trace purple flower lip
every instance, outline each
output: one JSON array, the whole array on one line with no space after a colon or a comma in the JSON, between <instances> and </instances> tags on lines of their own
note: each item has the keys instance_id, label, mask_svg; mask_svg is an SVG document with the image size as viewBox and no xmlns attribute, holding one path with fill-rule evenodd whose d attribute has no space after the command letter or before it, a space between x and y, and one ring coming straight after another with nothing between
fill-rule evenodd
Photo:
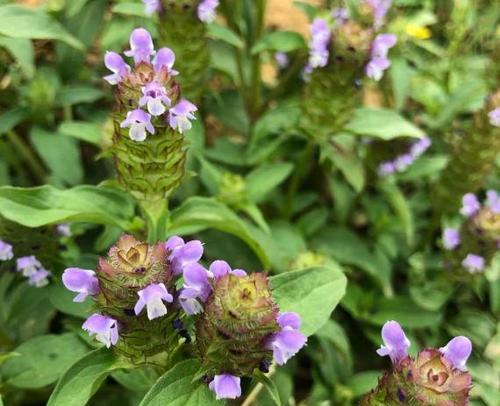
<instances>
[{"instance_id":1,"label":"purple flower lip","mask_svg":"<svg viewBox=\"0 0 500 406\"><path fill-rule=\"evenodd\" d=\"M171 128L180 132L181 134L188 130L192 128L191 120L195 120L196 119L193 113L197 111L197 107L189 101L182 99L174 107L170 108L169 113L169 124Z\"/></svg>"},{"instance_id":2,"label":"purple flower lip","mask_svg":"<svg viewBox=\"0 0 500 406\"><path fill-rule=\"evenodd\" d=\"M383 325L381 334L384 344L377 350L377 354L381 356L389 356L394 365L408 356L408 349L410 345L410 342L407 338L401 326L395 321L388 321Z\"/></svg>"},{"instance_id":3,"label":"purple flower lip","mask_svg":"<svg viewBox=\"0 0 500 406\"><path fill-rule=\"evenodd\" d=\"M470 217L479 211L479 210L481 206L476 196L472 193L468 193L463 196L462 201L462 209L461 207L460 212L463 216L467 217Z\"/></svg>"},{"instance_id":4,"label":"purple flower lip","mask_svg":"<svg viewBox=\"0 0 500 406\"><path fill-rule=\"evenodd\" d=\"M209 384L209 389L216 393L216 399L235 399L241 396L241 387L240 378L229 374L215 375L213 379Z\"/></svg>"},{"instance_id":5,"label":"purple flower lip","mask_svg":"<svg viewBox=\"0 0 500 406\"><path fill-rule=\"evenodd\" d=\"M140 109L134 109L136 110L129 111L126 118L120 125L121 128L129 128L129 136L132 140L137 141L144 141L147 136L147 132L154 135L155 130L151 122L151 115L147 113Z\"/></svg>"},{"instance_id":6,"label":"purple flower lip","mask_svg":"<svg viewBox=\"0 0 500 406\"><path fill-rule=\"evenodd\" d=\"M6 242L2 240L0 240L0 261L6 261L11 260L14 256L13 249L12 245L11 245Z\"/></svg>"},{"instance_id":7,"label":"purple flower lip","mask_svg":"<svg viewBox=\"0 0 500 406\"><path fill-rule=\"evenodd\" d=\"M183 274L184 282L183 288L179 296L180 303L186 313L190 315L201 313L204 310L200 303L200 300L203 304L207 299L211 291L211 286L209 282L209 272L198 263L194 262L187 265L184 268Z\"/></svg>"},{"instance_id":8,"label":"purple flower lip","mask_svg":"<svg viewBox=\"0 0 500 406\"><path fill-rule=\"evenodd\" d=\"M159 116L165 113L167 107L170 106L171 102L170 98L167 96L166 91L164 87L155 82L151 82L146 85L142 89L143 96L139 99L139 105L142 107L146 105L149 113L153 116Z\"/></svg>"},{"instance_id":9,"label":"purple flower lip","mask_svg":"<svg viewBox=\"0 0 500 406\"><path fill-rule=\"evenodd\" d=\"M443 244L444 248L448 250L452 250L456 248L460 243L461 240L459 230L454 228L445 228L443 232Z\"/></svg>"},{"instance_id":10,"label":"purple flower lip","mask_svg":"<svg viewBox=\"0 0 500 406\"><path fill-rule=\"evenodd\" d=\"M397 37L393 34L379 34L375 39L372 44L371 54L371 58L370 62L366 65L366 72L367 76L377 81L381 79L385 70L387 70L390 66L390 61L387 57L389 49L395 45L397 41Z\"/></svg>"},{"instance_id":11,"label":"purple flower lip","mask_svg":"<svg viewBox=\"0 0 500 406\"><path fill-rule=\"evenodd\" d=\"M470 254L470 252L462 262L462 266L469 272L471 273L475 273L483 271L485 267L485 261L483 257L475 254Z\"/></svg>"},{"instance_id":12,"label":"purple flower lip","mask_svg":"<svg viewBox=\"0 0 500 406\"><path fill-rule=\"evenodd\" d=\"M35 256L24 256L26 257L21 257L17 259L16 263L16 267L18 272L22 272L23 275L28 277L33 273L40 269L43 269L42 264L37 260Z\"/></svg>"},{"instance_id":13,"label":"purple flower lip","mask_svg":"<svg viewBox=\"0 0 500 406\"><path fill-rule=\"evenodd\" d=\"M118 327L117 321L109 317L95 313L86 320L82 326L84 330L89 332L90 336L95 336L97 340L104 344L108 348L117 343L119 338Z\"/></svg>"},{"instance_id":14,"label":"purple flower lip","mask_svg":"<svg viewBox=\"0 0 500 406\"><path fill-rule=\"evenodd\" d=\"M328 50L331 35L331 31L326 21L321 18L315 18L310 27L312 37L309 46L309 60L305 72L306 74L311 73L314 68L326 67L329 57L329 48Z\"/></svg>"},{"instance_id":15,"label":"purple flower lip","mask_svg":"<svg viewBox=\"0 0 500 406\"><path fill-rule=\"evenodd\" d=\"M273 358L278 365L283 365L291 358L300 351L301 348L306 344L307 340L306 336L299 331L301 323L299 315L293 312L287 312L279 314L277 321L281 329L279 332L272 335L267 345L268 348L273 351Z\"/></svg>"},{"instance_id":16,"label":"purple flower lip","mask_svg":"<svg viewBox=\"0 0 500 406\"><path fill-rule=\"evenodd\" d=\"M45 286L49 283L49 278L52 274L50 272L43 268L41 268L32 273L28 276L28 283L29 285L37 287L37 288Z\"/></svg>"},{"instance_id":17,"label":"purple flower lip","mask_svg":"<svg viewBox=\"0 0 500 406\"><path fill-rule=\"evenodd\" d=\"M68 290L79 293L73 300L75 302L83 302L87 296L95 296L100 292L99 283L94 271L77 268L68 268L63 272L62 279L63 283Z\"/></svg>"},{"instance_id":18,"label":"purple flower lip","mask_svg":"<svg viewBox=\"0 0 500 406\"><path fill-rule=\"evenodd\" d=\"M447 359L453 366L453 367L461 371L467 371L466 363L472 351L472 344L470 340L466 337L462 336L458 336L449 341L447 345L439 349L439 350L446 360Z\"/></svg>"},{"instance_id":19,"label":"purple flower lip","mask_svg":"<svg viewBox=\"0 0 500 406\"><path fill-rule=\"evenodd\" d=\"M197 11L198 18L203 22L207 23L211 23L215 20L216 16L216 9L219 4L219 0L203 0L199 5Z\"/></svg>"},{"instance_id":20,"label":"purple flower lip","mask_svg":"<svg viewBox=\"0 0 500 406\"><path fill-rule=\"evenodd\" d=\"M152 320L156 318L161 317L167 314L167 308L163 302L172 303L173 301L173 297L167 290L163 282L158 284L151 284L138 292L139 299L134 308L135 315L139 315L146 306L147 310L147 315L149 320Z\"/></svg>"}]
</instances>

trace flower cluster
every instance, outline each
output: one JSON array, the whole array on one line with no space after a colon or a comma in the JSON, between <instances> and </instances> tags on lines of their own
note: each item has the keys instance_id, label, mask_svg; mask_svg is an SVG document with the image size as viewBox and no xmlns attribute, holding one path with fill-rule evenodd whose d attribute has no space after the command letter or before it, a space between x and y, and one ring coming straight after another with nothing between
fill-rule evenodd
<instances>
[{"instance_id":1,"label":"flower cluster","mask_svg":"<svg viewBox=\"0 0 500 406\"><path fill-rule=\"evenodd\" d=\"M16 270L27 278L28 284L37 287L42 287L48 285L48 279L51 274L48 270L46 270L38 259L34 256L24 256L16 259ZM0 240L0 261L11 261L14 257L14 253L13 246L7 242Z\"/></svg>"},{"instance_id":2,"label":"flower cluster","mask_svg":"<svg viewBox=\"0 0 500 406\"><path fill-rule=\"evenodd\" d=\"M160 127L168 123L171 128L182 133L191 128L191 120L195 119L193 113L198 110L193 104L186 100L178 100L178 92L170 83L170 78L178 73L173 68L175 60L175 53L170 48L161 48L156 52L150 33L141 27L131 32L130 41L130 50L124 52L125 56L132 57L135 65L133 70L118 53L107 51L104 59L105 65L113 74L103 77L107 82L113 85L119 85L119 94L123 95L131 108L127 113L125 118L120 124L120 128L129 128L129 137L136 141L144 141L148 134L155 134L154 119Z\"/></svg>"},{"instance_id":3,"label":"flower cluster","mask_svg":"<svg viewBox=\"0 0 500 406\"><path fill-rule=\"evenodd\" d=\"M196 335L196 349L207 375L206 380L218 399L239 397L241 393L240 381L242 376L251 376L255 368L267 371L273 359L279 365L283 365L306 344L307 338L300 331L301 319L296 313L288 312L281 313L273 300L267 277L264 273L247 274L244 270L231 268L227 262L221 260L213 261L207 269L200 264L204 246L197 240L185 242L181 237L173 236L166 242L153 245L138 241L129 235L125 235L110 249L106 258L100 258L96 271L77 268L67 268L61 278L67 289L76 293L74 302L81 302L91 296L98 310L85 321L82 328L108 348L112 346L133 361L141 362L146 356L153 356L168 348L169 337L179 334L189 342L189 333L184 329L181 318L193 315ZM182 275L183 283L179 290L177 281Z\"/></svg>"},{"instance_id":4,"label":"flower cluster","mask_svg":"<svg viewBox=\"0 0 500 406\"><path fill-rule=\"evenodd\" d=\"M462 199L462 206L459 213L468 220L461 228L450 227L444 228L442 237L443 247L447 250L455 250L459 248L463 245L466 251L476 238L475 234L475 230L480 230L481 238L488 238L490 234L493 240L493 246L496 247L498 242L498 225L500 222L500 196L495 190L489 190L486 194L486 200L483 206L475 194L469 193L465 194ZM462 259L461 266L470 273L475 273L484 271L488 259L476 252L464 252ZM474 249L482 249L487 248L488 244L483 243L478 244Z\"/></svg>"},{"instance_id":5,"label":"flower cluster","mask_svg":"<svg viewBox=\"0 0 500 406\"><path fill-rule=\"evenodd\" d=\"M429 137L423 137L418 141L412 144L410 148L407 152L396 157L394 160L382 162L378 167L378 173L380 177L384 177L393 174L397 172L403 172L431 146L432 142Z\"/></svg>"},{"instance_id":6,"label":"flower cluster","mask_svg":"<svg viewBox=\"0 0 500 406\"><path fill-rule=\"evenodd\" d=\"M306 74L310 74L313 69L324 67L327 65L329 57L329 44L331 35L331 31L327 21L319 17L314 19L310 27L311 35L311 39L309 43L309 56L308 63L304 71Z\"/></svg>"},{"instance_id":7,"label":"flower cluster","mask_svg":"<svg viewBox=\"0 0 500 406\"><path fill-rule=\"evenodd\" d=\"M216 9L219 5L219 0L201 0L198 6L197 11L197 15L200 21L206 23L211 23L215 20L216 16ZM162 7L161 0L143 0L146 15L150 16L161 11Z\"/></svg>"},{"instance_id":8,"label":"flower cluster","mask_svg":"<svg viewBox=\"0 0 500 406\"><path fill-rule=\"evenodd\" d=\"M397 37L393 34L379 34L375 39L372 44L371 51L371 58L370 62L366 65L366 73L368 77L378 81L382 78L384 71L388 69L391 63L387 56L389 49L395 45L397 41Z\"/></svg>"},{"instance_id":9,"label":"flower cluster","mask_svg":"<svg viewBox=\"0 0 500 406\"><path fill-rule=\"evenodd\" d=\"M471 377L466 368L466 363L472 351L471 341L467 337L461 336L455 337L448 342L446 346L437 349L431 348L422 350L414 359L407 354L410 343L400 325L395 321L387 321L382 328L382 338L384 343L377 352L380 356L390 356L393 365L391 370L387 372L379 382L378 386L362 400L361 405L390 404L404 404L408 398L416 405L467 405L471 383Z\"/></svg>"}]
</instances>

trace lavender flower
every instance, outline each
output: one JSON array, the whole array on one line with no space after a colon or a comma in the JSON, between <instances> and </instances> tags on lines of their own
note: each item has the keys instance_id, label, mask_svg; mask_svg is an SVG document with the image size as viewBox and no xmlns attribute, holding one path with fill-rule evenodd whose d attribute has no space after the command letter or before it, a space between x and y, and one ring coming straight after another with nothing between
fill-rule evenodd
<instances>
[{"instance_id":1,"label":"lavender flower","mask_svg":"<svg viewBox=\"0 0 500 406\"><path fill-rule=\"evenodd\" d=\"M365 0L366 3L372 8L374 17L374 25L375 29L379 29L384 23L386 14L387 14L392 4L392 0Z\"/></svg>"},{"instance_id":2,"label":"lavender flower","mask_svg":"<svg viewBox=\"0 0 500 406\"><path fill-rule=\"evenodd\" d=\"M473 215L479 210L481 206L476 196L472 193L468 193L463 196L462 201L462 209L461 207L460 212L464 217L469 217Z\"/></svg>"},{"instance_id":3,"label":"lavender flower","mask_svg":"<svg viewBox=\"0 0 500 406\"><path fill-rule=\"evenodd\" d=\"M127 56L133 57L135 64L137 65L142 62L150 63L151 56L155 55L154 45L150 33L146 30L142 28L138 28L133 30L130 37L130 45L131 49L123 53Z\"/></svg>"},{"instance_id":4,"label":"lavender flower","mask_svg":"<svg viewBox=\"0 0 500 406\"><path fill-rule=\"evenodd\" d=\"M23 276L29 277L30 275L43 268L41 263L37 260L35 256L25 256L17 259L16 263L17 271L22 272Z\"/></svg>"},{"instance_id":5,"label":"lavender flower","mask_svg":"<svg viewBox=\"0 0 500 406\"><path fill-rule=\"evenodd\" d=\"M73 300L75 302L83 302L88 295L94 296L98 294L100 290L98 280L94 271L78 268L67 268L62 275L62 279L63 283L68 290L79 293Z\"/></svg>"},{"instance_id":6,"label":"lavender flower","mask_svg":"<svg viewBox=\"0 0 500 406\"><path fill-rule=\"evenodd\" d=\"M384 71L390 67L390 61L387 57L389 49L395 45L397 41L397 37L393 34L379 34L375 39L372 44L371 54L371 58L370 62L366 65L366 72L367 76L377 81L378 81L382 78Z\"/></svg>"},{"instance_id":7,"label":"lavender flower","mask_svg":"<svg viewBox=\"0 0 500 406\"><path fill-rule=\"evenodd\" d=\"M215 11L219 4L219 0L203 0L199 5L197 10L198 18L203 22L207 23L211 23L215 20L216 16L216 12Z\"/></svg>"},{"instance_id":8,"label":"lavender flower","mask_svg":"<svg viewBox=\"0 0 500 406\"><path fill-rule=\"evenodd\" d=\"M209 281L209 273L200 264L196 263L191 263L186 266L183 272L184 284L179 296L179 300L182 307L187 314L192 315L200 313L204 310L198 300L204 303L207 299L211 291L211 287Z\"/></svg>"},{"instance_id":9,"label":"lavender flower","mask_svg":"<svg viewBox=\"0 0 500 406\"><path fill-rule=\"evenodd\" d=\"M478 255L474 254L468 254L464 260L462 262L462 266L467 269L468 272L473 273L479 272L483 271L485 266L485 262L484 258Z\"/></svg>"},{"instance_id":10,"label":"lavender flower","mask_svg":"<svg viewBox=\"0 0 500 406\"><path fill-rule=\"evenodd\" d=\"M413 156L409 154L405 154L398 156L394 162L394 166L395 168L398 172L402 172L408 168L414 161L415 160Z\"/></svg>"},{"instance_id":11,"label":"lavender flower","mask_svg":"<svg viewBox=\"0 0 500 406\"><path fill-rule=\"evenodd\" d=\"M114 73L103 78L112 85L116 85L120 82L130 73L131 69L129 65L125 63L125 62L121 56L115 52L107 51L105 55L104 60L105 66Z\"/></svg>"},{"instance_id":12,"label":"lavender flower","mask_svg":"<svg viewBox=\"0 0 500 406\"><path fill-rule=\"evenodd\" d=\"M368 77L378 82L383 76L384 71L390 67L390 62L387 58L383 57L375 57L370 60L366 67L366 73Z\"/></svg>"},{"instance_id":13,"label":"lavender flower","mask_svg":"<svg viewBox=\"0 0 500 406\"><path fill-rule=\"evenodd\" d=\"M2 240L0 240L0 261L6 261L10 260L14 257L12 244L11 245L6 242Z\"/></svg>"},{"instance_id":14,"label":"lavender flower","mask_svg":"<svg viewBox=\"0 0 500 406\"><path fill-rule=\"evenodd\" d=\"M216 260L210 265L209 270L210 275L217 279L222 277L228 274L232 274L238 277L242 277L247 276L247 272L241 269L236 269L232 270L228 263L222 260Z\"/></svg>"},{"instance_id":15,"label":"lavender flower","mask_svg":"<svg viewBox=\"0 0 500 406\"><path fill-rule=\"evenodd\" d=\"M491 125L498 127L500 127L500 107L498 107L488 113L489 120Z\"/></svg>"},{"instance_id":16,"label":"lavender flower","mask_svg":"<svg viewBox=\"0 0 500 406\"><path fill-rule=\"evenodd\" d=\"M165 243L165 248L170 251L169 259L171 263L172 271L174 275L178 275L184 272L184 269L191 264L196 263L200 260L203 254L203 244L198 240L193 240L186 243L184 241L181 237L173 236Z\"/></svg>"},{"instance_id":17,"label":"lavender flower","mask_svg":"<svg viewBox=\"0 0 500 406\"><path fill-rule=\"evenodd\" d=\"M486 194L487 198L486 201L486 205L496 214L500 214L500 196L497 192L493 190L489 190Z\"/></svg>"},{"instance_id":18,"label":"lavender flower","mask_svg":"<svg viewBox=\"0 0 500 406\"><path fill-rule=\"evenodd\" d=\"M144 141L147 136L147 131L151 134L155 134L155 129L151 122L151 115L147 113L140 109L136 109L128 112L125 120L119 124L121 128L130 128L129 132L129 136L132 140L137 141Z\"/></svg>"},{"instance_id":19,"label":"lavender flower","mask_svg":"<svg viewBox=\"0 0 500 406\"><path fill-rule=\"evenodd\" d=\"M280 69L285 69L289 64L289 59L286 53L282 52L277 52L275 55L275 60L277 64Z\"/></svg>"},{"instance_id":20,"label":"lavender flower","mask_svg":"<svg viewBox=\"0 0 500 406\"><path fill-rule=\"evenodd\" d=\"M164 48L159 49L153 60L154 70L159 73L162 69L166 69L170 74L175 76L179 73L172 69L175 62L175 53L169 48L164 47Z\"/></svg>"},{"instance_id":21,"label":"lavender flower","mask_svg":"<svg viewBox=\"0 0 500 406\"><path fill-rule=\"evenodd\" d=\"M163 302L172 303L173 301L173 296L169 294L163 282L158 284L151 284L138 292L139 299L134 308L135 315L139 315L146 306L147 310L147 315L149 320L164 316L167 312L167 308Z\"/></svg>"},{"instance_id":22,"label":"lavender flower","mask_svg":"<svg viewBox=\"0 0 500 406\"><path fill-rule=\"evenodd\" d=\"M71 237L72 235L70 225L66 223L62 224L57 225L56 230L59 235L65 237Z\"/></svg>"},{"instance_id":23,"label":"lavender flower","mask_svg":"<svg viewBox=\"0 0 500 406\"><path fill-rule=\"evenodd\" d=\"M424 136L424 137L415 143L414 143L410 149L410 155L411 155L415 158L419 157L420 156L431 146L432 142L430 138L426 136Z\"/></svg>"},{"instance_id":24,"label":"lavender flower","mask_svg":"<svg viewBox=\"0 0 500 406\"><path fill-rule=\"evenodd\" d=\"M159 12L161 7L160 0L143 0L143 2L145 6L145 14L149 16L153 15L154 13Z\"/></svg>"},{"instance_id":25,"label":"lavender flower","mask_svg":"<svg viewBox=\"0 0 500 406\"><path fill-rule=\"evenodd\" d=\"M28 284L32 286L34 286L38 288L41 287L46 286L49 282L48 278L50 277L51 273L45 269L44 268L40 268L28 275Z\"/></svg>"},{"instance_id":26,"label":"lavender flower","mask_svg":"<svg viewBox=\"0 0 500 406\"><path fill-rule=\"evenodd\" d=\"M329 54L329 49L328 49L331 33L330 29L326 21L320 18L315 18L312 23L310 28L312 37L309 46L309 58L308 65L312 71L312 69L326 66L328 62Z\"/></svg>"},{"instance_id":27,"label":"lavender flower","mask_svg":"<svg viewBox=\"0 0 500 406\"><path fill-rule=\"evenodd\" d=\"M149 82L146 86L142 87L142 91L143 95L139 101L139 105L142 106L146 105L149 113L154 116L159 116L166 112L166 106L170 106L171 102L170 98L166 95L166 91L165 87L161 86L155 82Z\"/></svg>"},{"instance_id":28,"label":"lavender flower","mask_svg":"<svg viewBox=\"0 0 500 406\"><path fill-rule=\"evenodd\" d=\"M192 113L198 110L195 105L184 99L183 99L178 102L178 104L169 110L169 124L172 129L176 129L182 134L183 132L192 128L191 120L195 120L196 118Z\"/></svg>"},{"instance_id":29,"label":"lavender flower","mask_svg":"<svg viewBox=\"0 0 500 406\"><path fill-rule=\"evenodd\" d=\"M209 388L216 394L216 399L235 399L241 396L241 391L240 378L229 374L224 374L220 375L215 375L213 379L209 384Z\"/></svg>"},{"instance_id":30,"label":"lavender flower","mask_svg":"<svg viewBox=\"0 0 500 406\"><path fill-rule=\"evenodd\" d=\"M377 350L377 354L381 356L389 356L392 362L395 364L408 356L408 349L410 345L410 342L407 338L401 326L395 321L388 321L383 325L381 334L384 344Z\"/></svg>"},{"instance_id":31,"label":"lavender flower","mask_svg":"<svg viewBox=\"0 0 500 406\"><path fill-rule=\"evenodd\" d=\"M283 365L301 349L307 343L307 338L299 330L301 323L300 317L297 313L289 312L282 313L278 316L277 321L281 329L281 331L273 335L268 345L269 349L273 349L273 357L278 365Z\"/></svg>"},{"instance_id":32,"label":"lavender flower","mask_svg":"<svg viewBox=\"0 0 500 406\"><path fill-rule=\"evenodd\" d=\"M464 336L458 336L449 341L447 345L439 349L439 350L446 360L447 359L453 366L453 367L461 371L467 371L466 363L472 351L472 345L471 340Z\"/></svg>"},{"instance_id":33,"label":"lavender flower","mask_svg":"<svg viewBox=\"0 0 500 406\"><path fill-rule=\"evenodd\" d=\"M88 331L90 336L95 336L98 341L102 343L109 349L112 345L116 345L119 338L118 328L118 324L116 320L107 316L99 315L101 314L94 313L83 323L82 328L86 331Z\"/></svg>"},{"instance_id":34,"label":"lavender flower","mask_svg":"<svg viewBox=\"0 0 500 406\"><path fill-rule=\"evenodd\" d=\"M397 171L393 162L382 162L378 167L377 171L379 176L382 177L388 176L393 174Z\"/></svg>"},{"instance_id":35,"label":"lavender flower","mask_svg":"<svg viewBox=\"0 0 500 406\"><path fill-rule=\"evenodd\" d=\"M451 250L455 249L460 243L461 241L459 230L454 228L445 228L443 232L443 237L442 235L444 249Z\"/></svg>"}]
</instances>

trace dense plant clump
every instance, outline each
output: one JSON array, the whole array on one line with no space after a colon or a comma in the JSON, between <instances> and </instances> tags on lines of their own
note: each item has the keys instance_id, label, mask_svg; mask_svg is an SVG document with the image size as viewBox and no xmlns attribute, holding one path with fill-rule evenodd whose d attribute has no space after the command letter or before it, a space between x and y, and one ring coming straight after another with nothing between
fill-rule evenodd
<instances>
[{"instance_id":1,"label":"dense plant clump","mask_svg":"<svg viewBox=\"0 0 500 406\"><path fill-rule=\"evenodd\" d=\"M497 406L500 395L500 194L499 189L500 115L498 6L488 1L453 0L420 2L404 0L28 0L0 0L0 227L0 406L173 405Z\"/></svg>"}]
</instances>

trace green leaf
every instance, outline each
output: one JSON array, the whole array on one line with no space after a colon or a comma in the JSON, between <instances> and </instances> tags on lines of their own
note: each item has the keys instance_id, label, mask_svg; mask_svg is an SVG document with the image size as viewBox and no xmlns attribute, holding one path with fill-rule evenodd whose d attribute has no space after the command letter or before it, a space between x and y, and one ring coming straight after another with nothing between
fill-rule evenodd
<instances>
[{"instance_id":1,"label":"green leaf","mask_svg":"<svg viewBox=\"0 0 500 406\"><path fill-rule=\"evenodd\" d=\"M246 192L248 200L253 203L258 203L264 200L267 194L270 192L286 179L290 174L293 168L292 163L278 163L276 164L262 165L250 173L246 178Z\"/></svg>"},{"instance_id":2,"label":"green leaf","mask_svg":"<svg viewBox=\"0 0 500 406\"><path fill-rule=\"evenodd\" d=\"M271 277L270 280L273 290L273 296L278 304L281 312L292 311L296 312L301 316L302 322L301 331L308 336L312 335L327 322L331 314L341 299L344 295L346 290L347 280L339 266L332 263L331 266L316 267L297 271L283 273L279 275Z\"/></svg>"},{"instance_id":3,"label":"green leaf","mask_svg":"<svg viewBox=\"0 0 500 406\"><path fill-rule=\"evenodd\" d=\"M273 404L277 406L281 406L281 401L279 393L276 386L272 380L267 376L263 374L260 370L255 370L254 374L254 378L264 386L268 392L272 401L273 401Z\"/></svg>"},{"instance_id":4,"label":"green leaf","mask_svg":"<svg viewBox=\"0 0 500 406\"><path fill-rule=\"evenodd\" d=\"M100 99L103 95L102 91L93 87L85 86L67 86L62 88L61 88L57 95L56 100L57 106L66 106L81 103L90 103Z\"/></svg>"},{"instance_id":5,"label":"green leaf","mask_svg":"<svg viewBox=\"0 0 500 406\"><path fill-rule=\"evenodd\" d=\"M77 142L73 139L61 135L56 133L51 133L38 127L34 127L31 133L31 140L38 153L42 158L45 164L51 171L53 175L56 179L64 184L75 185L81 182L83 178L83 171L79 148Z\"/></svg>"},{"instance_id":6,"label":"green leaf","mask_svg":"<svg viewBox=\"0 0 500 406\"><path fill-rule=\"evenodd\" d=\"M383 298L378 301L373 311L366 315L366 321L373 324L381 326L388 320L396 320L402 325L409 329L414 328L437 327L442 323L442 314L439 312L426 310L420 307L408 297L396 297L392 298Z\"/></svg>"},{"instance_id":7,"label":"green leaf","mask_svg":"<svg viewBox=\"0 0 500 406\"><path fill-rule=\"evenodd\" d=\"M113 225L126 229L134 214L134 203L130 196L118 190L103 187L84 185L65 190L60 190L48 185L32 188L21 188L9 186L0 187L0 214L10 220L28 227L37 227L52 224L75 221Z\"/></svg>"},{"instance_id":8,"label":"green leaf","mask_svg":"<svg viewBox=\"0 0 500 406\"><path fill-rule=\"evenodd\" d=\"M82 406L86 405L92 396L97 390L106 377L113 371L127 367L126 361L118 357L110 350L106 348L101 348L90 352L81 358L66 371L57 384L48 401L47 406Z\"/></svg>"},{"instance_id":9,"label":"green leaf","mask_svg":"<svg viewBox=\"0 0 500 406\"><path fill-rule=\"evenodd\" d=\"M22 70L27 78L31 79L35 73L34 56L33 43L28 39L22 38L18 38L0 37L0 47L5 47L17 61Z\"/></svg>"},{"instance_id":10,"label":"green leaf","mask_svg":"<svg viewBox=\"0 0 500 406\"><path fill-rule=\"evenodd\" d=\"M244 48L244 43L242 39L233 31L227 27L217 23L207 24L207 36L210 38L217 39L223 41L240 49Z\"/></svg>"},{"instance_id":11,"label":"green leaf","mask_svg":"<svg viewBox=\"0 0 500 406\"><path fill-rule=\"evenodd\" d=\"M365 173L362 160L358 156L356 151L343 148L340 144L336 147L331 142L322 147L321 152L331 160L336 168L338 168L345 178L356 192L361 192L365 183Z\"/></svg>"},{"instance_id":12,"label":"green leaf","mask_svg":"<svg viewBox=\"0 0 500 406\"><path fill-rule=\"evenodd\" d=\"M160 378L149 391L138 406L201 406L212 406L223 405L224 403L215 399L215 395L209 390L207 385L200 381L193 382L193 378L200 368L200 363L196 360L190 359L181 362L177 364Z\"/></svg>"},{"instance_id":13,"label":"green leaf","mask_svg":"<svg viewBox=\"0 0 500 406\"><path fill-rule=\"evenodd\" d=\"M28 110L22 107L15 107L12 109L7 111L0 116L0 135L4 134L13 129L17 125L24 120L24 119L28 114Z\"/></svg>"},{"instance_id":14,"label":"green leaf","mask_svg":"<svg viewBox=\"0 0 500 406\"><path fill-rule=\"evenodd\" d=\"M397 113L391 110L386 109L364 108L360 108L355 111L354 116L347 125L345 129L359 135L372 136L385 140L389 140L400 137L424 137L424 132Z\"/></svg>"},{"instance_id":15,"label":"green leaf","mask_svg":"<svg viewBox=\"0 0 500 406\"><path fill-rule=\"evenodd\" d=\"M145 9L144 4L138 2L127 2L123 3L116 4L112 9L113 14L114 13L133 16L145 17Z\"/></svg>"},{"instance_id":16,"label":"green leaf","mask_svg":"<svg viewBox=\"0 0 500 406\"><path fill-rule=\"evenodd\" d=\"M35 39L53 39L62 41L75 48L82 50L84 49L83 44L71 35L56 21L48 15L38 10L35 10L15 5L5 5L0 7L0 21L5 22L0 25L0 34L10 37L16 38Z\"/></svg>"},{"instance_id":17,"label":"green leaf","mask_svg":"<svg viewBox=\"0 0 500 406\"><path fill-rule=\"evenodd\" d=\"M277 31L273 32L267 33L252 47L251 51L253 55L265 51L291 52L300 49L305 49L307 45L303 37L298 33L294 31Z\"/></svg>"},{"instance_id":18,"label":"green leaf","mask_svg":"<svg viewBox=\"0 0 500 406\"><path fill-rule=\"evenodd\" d=\"M65 287L60 281L51 283L46 289L50 291L49 297L50 301L55 308L63 313L78 317L83 319L87 318L89 314L91 314L94 305L91 299L87 299L82 303L78 303L73 301L75 294L67 289Z\"/></svg>"},{"instance_id":19,"label":"green leaf","mask_svg":"<svg viewBox=\"0 0 500 406\"><path fill-rule=\"evenodd\" d=\"M70 333L59 335L46 335L37 337L25 342L14 350L19 356L12 358L5 363L0 370L1 375L7 384L20 388L41 388L57 381L64 371L79 358L87 352L88 348L78 337L76 334Z\"/></svg>"},{"instance_id":20,"label":"green leaf","mask_svg":"<svg viewBox=\"0 0 500 406\"><path fill-rule=\"evenodd\" d=\"M394 98L394 102L396 110L401 110L404 106L409 94L411 86L411 79L414 73L413 69L412 69L404 58L394 58L391 62L390 77L393 90Z\"/></svg>"},{"instance_id":21,"label":"green leaf","mask_svg":"<svg viewBox=\"0 0 500 406\"><path fill-rule=\"evenodd\" d=\"M245 242L257 255L265 267L269 267L269 261L259 240L252 234L250 229L244 221L233 211L223 204L213 199L201 197L191 197L184 202L181 206L173 211L171 217L171 224L169 230L169 235L178 234L189 234L209 228L213 228L236 236Z\"/></svg>"},{"instance_id":22,"label":"green leaf","mask_svg":"<svg viewBox=\"0 0 500 406\"><path fill-rule=\"evenodd\" d=\"M91 143L95 145L99 145L101 141L102 137L102 133L101 126L98 124L90 122L76 121L65 121L61 123L58 129L58 133L65 135L84 141Z\"/></svg>"}]
</instances>

